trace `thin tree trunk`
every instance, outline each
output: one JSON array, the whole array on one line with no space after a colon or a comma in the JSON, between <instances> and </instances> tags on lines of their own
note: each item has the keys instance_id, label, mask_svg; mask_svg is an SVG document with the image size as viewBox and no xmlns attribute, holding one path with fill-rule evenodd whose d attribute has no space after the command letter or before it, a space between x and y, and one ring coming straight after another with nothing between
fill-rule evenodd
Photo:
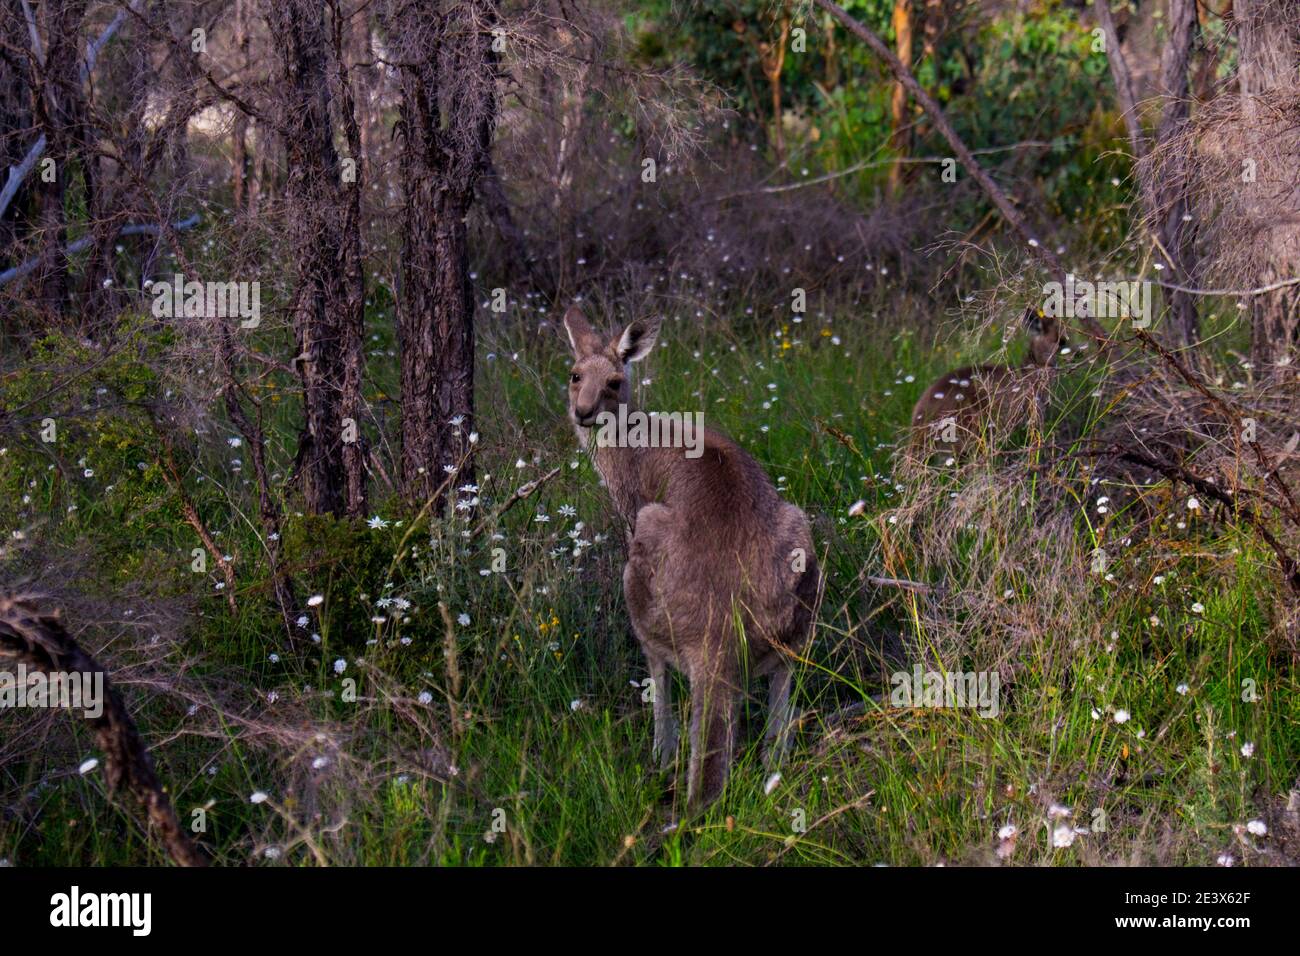
<instances>
[{"instance_id":1,"label":"thin tree trunk","mask_svg":"<svg viewBox=\"0 0 1300 956\"><path fill-rule=\"evenodd\" d=\"M823 33L824 39L823 54L825 86L827 90L833 90L840 85L840 64L839 49L835 37L833 17L828 13L824 15Z\"/></svg>"},{"instance_id":2,"label":"thin tree trunk","mask_svg":"<svg viewBox=\"0 0 1300 956\"><path fill-rule=\"evenodd\" d=\"M373 58L371 36L371 19L368 5L353 15L349 40L351 46L354 65L352 72L355 78L355 85L360 105L357 115L360 139L360 153L357 158L359 165L369 158L372 142L373 99L375 84L375 69L369 64Z\"/></svg>"},{"instance_id":3,"label":"thin tree trunk","mask_svg":"<svg viewBox=\"0 0 1300 956\"><path fill-rule=\"evenodd\" d=\"M768 81L773 123L773 144L776 161L781 165L785 160L785 151L781 80L791 25L791 20L783 1L774 15L774 26L777 31L777 39L775 44L760 43L760 53L763 71Z\"/></svg>"},{"instance_id":4,"label":"thin tree trunk","mask_svg":"<svg viewBox=\"0 0 1300 956\"><path fill-rule=\"evenodd\" d=\"M495 165L489 156L479 183L478 194L485 211L495 227L508 252L508 265L511 279L525 279L549 298L554 296L554 286L540 270L539 263L526 238L514 219L509 200Z\"/></svg>"},{"instance_id":5,"label":"thin tree trunk","mask_svg":"<svg viewBox=\"0 0 1300 956\"><path fill-rule=\"evenodd\" d=\"M1188 184L1182 161L1176 158L1163 167L1158 180L1147 174L1140 175L1138 188L1145 221L1156 244L1159 261L1170 270L1169 280L1181 285L1193 285L1195 224L1189 220ZM1169 35L1162 62L1160 91L1165 99L1155 133L1155 150L1178 133L1188 120L1189 64L1196 28L1195 0L1170 0L1167 22ZM1139 163L1150 153L1137 107L1130 69L1122 50L1108 0L1095 0L1094 9L1106 41L1107 57L1119 107L1127 129L1134 160ZM1178 290L1164 290L1170 314L1170 326L1178 342L1189 345L1199 340L1199 319L1194 295Z\"/></svg>"},{"instance_id":6,"label":"thin tree trunk","mask_svg":"<svg viewBox=\"0 0 1300 956\"><path fill-rule=\"evenodd\" d=\"M31 51L37 72L33 86L37 118L46 137L46 152L34 175L42 250L37 282L40 300L45 309L61 321L70 307L68 263L64 250L67 244L66 203L72 163L77 157L78 105L81 99L78 63L80 30L86 7L86 0L52 0L40 8L38 35L45 49ZM88 166L83 170L88 206L93 195L93 171Z\"/></svg>"},{"instance_id":7,"label":"thin tree trunk","mask_svg":"<svg viewBox=\"0 0 1300 956\"><path fill-rule=\"evenodd\" d=\"M1185 127L1189 117L1189 66L1197 29L1196 0L1169 0L1167 21L1169 34L1163 57L1161 74L1164 103L1156 134L1157 145L1167 143ZM1196 227L1189 214L1188 180L1183 162L1179 159L1162 178L1157 215L1164 218L1159 230L1165 260L1175 282L1184 285L1194 284L1194 254L1192 248ZM1179 290L1166 290L1172 328L1177 340L1187 346L1199 341L1199 321L1195 296Z\"/></svg>"},{"instance_id":8,"label":"thin tree trunk","mask_svg":"<svg viewBox=\"0 0 1300 956\"><path fill-rule=\"evenodd\" d=\"M891 96L890 110L891 122L890 145L900 158L909 154L911 140L907 118L907 91L902 81L896 79ZM910 71L912 67L913 35L912 0L894 0L892 24L895 35L897 59L904 70ZM896 162L889 168L889 192L896 195L901 190L903 163Z\"/></svg>"},{"instance_id":9,"label":"thin tree trunk","mask_svg":"<svg viewBox=\"0 0 1300 956\"><path fill-rule=\"evenodd\" d=\"M922 33L923 37L921 59L922 63L928 59L934 60L935 74L939 76L939 64L937 60L939 42L942 38L946 18L943 0L924 0L924 9L922 17Z\"/></svg>"},{"instance_id":10,"label":"thin tree trunk","mask_svg":"<svg viewBox=\"0 0 1300 956\"><path fill-rule=\"evenodd\" d=\"M21 165L30 148L28 141L37 136L32 131L34 123L31 111L31 89L26 71L8 58L0 58L0 170L7 171L3 183L7 186L13 169ZM30 227L29 210L30 189L23 181L7 207L0 209L0 257L0 266L5 268L17 264L17 244L25 238ZM0 45L19 50L25 43L26 30L15 10L0 11Z\"/></svg>"},{"instance_id":11,"label":"thin tree trunk","mask_svg":"<svg viewBox=\"0 0 1300 956\"><path fill-rule=\"evenodd\" d=\"M246 210L246 185L248 165L248 119L242 111L236 111L232 128L232 206L237 215ZM246 4L249 0L235 0L235 47L244 70L248 68L249 43Z\"/></svg>"},{"instance_id":12,"label":"thin tree trunk","mask_svg":"<svg viewBox=\"0 0 1300 956\"><path fill-rule=\"evenodd\" d=\"M304 423L299 440L298 458L306 508L310 513L340 515L349 509L345 477L342 403L356 331L353 311L360 303L355 290L356 218L349 219L350 200L342 194L341 167L334 145L330 114L329 54L322 6L310 0L270 0L266 16L281 66L282 127L287 171L285 191L290 237L298 269L292 313L297 350L296 364L303 391Z\"/></svg>"}]
</instances>

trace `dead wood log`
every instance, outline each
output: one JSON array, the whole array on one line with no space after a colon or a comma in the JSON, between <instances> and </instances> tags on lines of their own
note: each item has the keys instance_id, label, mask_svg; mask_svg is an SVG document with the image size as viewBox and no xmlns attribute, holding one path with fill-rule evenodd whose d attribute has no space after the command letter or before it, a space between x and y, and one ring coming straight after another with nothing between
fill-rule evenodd
<instances>
[{"instance_id":1,"label":"dead wood log","mask_svg":"<svg viewBox=\"0 0 1300 956\"><path fill-rule=\"evenodd\" d=\"M206 856L183 829L170 802L157 777L151 756L118 693L112 688L105 669L78 646L67 631L58 612L44 609L32 595L0 595L0 663L20 664L43 673L103 674L104 697L101 715L88 719L104 756L105 774L110 794L126 789L143 807L151 829L172 861L180 866L206 866Z\"/></svg>"}]
</instances>

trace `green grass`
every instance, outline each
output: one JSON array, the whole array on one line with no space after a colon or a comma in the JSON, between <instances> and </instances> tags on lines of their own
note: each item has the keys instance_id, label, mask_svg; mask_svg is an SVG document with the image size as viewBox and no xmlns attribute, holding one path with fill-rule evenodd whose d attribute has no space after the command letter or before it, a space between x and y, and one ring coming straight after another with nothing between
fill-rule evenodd
<instances>
[{"instance_id":1,"label":"green grass","mask_svg":"<svg viewBox=\"0 0 1300 956\"><path fill-rule=\"evenodd\" d=\"M194 459L187 486L237 562L239 611L231 616L215 580L188 571L194 537L154 472L134 466L145 432L95 450L102 484L60 484L27 448L8 456L3 489L15 502L33 479L37 501L5 516L13 528L43 517L48 541L98 541L101 590L146 573L163 594L196 598L199 612L155 669L186 667L177 684L209 703L191 718L178 695L126 688L183 820L208 806L204 843L221 862L495 865L991 863L1002 825L1017 826L1011 863L1213 863L1220 853L1260 860L1231 829L1263 814L1300 771L1300 695L1277 647L1276 588L1252 542L1219 525L1192 528L1185 553L1162 553L1157 586L1152 561L1126 563L1113 586L1096 579L1090 600L1059 633L1017 635L1013 682L1003 685L999 717L984 719L967 709L891 708L873 645L884 632L903 636L949 666L988 667L1015 614L1050 600L1032 566L1020 568L961 653L935 645L908 597L862 589L858 575L881 570L883 515L907 494L893 486L891 454L917 394L958 355L925 354L911 335L863 334L861 320L809 321L774 332L723 323L709 330L669 317L653 357L633 374L642 408L704 410L706 422L738 439L811 517L828 584L814 645L797 669L796 702L804 715L794 750L774 783L758 757L761 687L747 704L741 751L725 796L698 818L681 818L682 794L651 763L651 707L641 699L645 671L620 596L621 530L564 417L565 355L559 338L488 329L480 340L479 397L481 536L465 538L463 516L410 532L413 514L373 489L384 529L288 517L285 549L304 594L321 594L298 651L288 650L266 602L248 471L233 473L219 434ZM22 794L23 811L0 818L0 857L21 864L160 862L129 809L106 800L101 776L75 772L91 738L79 727L69 743L10 762L0 778L7 805ZM1065 806L1088 832L1063 849L1050 845L1049 807ZM288 398L273 416L272 459L286 470L294 436ZM1088 419L1091 386L1066 376L1057 407ZM513 489L559 465L560 474L498 519L493 510ZM391 360L371 358L375 392L393 391ZM1093 532L1081 500L1074 544L1087 553ZM141 647L119 640L106 654L137 662ZM970 566L989 559L973 537L960 559ZM846 516L855 499L867 501L866 517ZM492 572L495 547L504 551L505 573ZM572 535L593 543L575 560ZM346 700L344 679L356 680L357 700Z\"/></svg>"}]
</instances>

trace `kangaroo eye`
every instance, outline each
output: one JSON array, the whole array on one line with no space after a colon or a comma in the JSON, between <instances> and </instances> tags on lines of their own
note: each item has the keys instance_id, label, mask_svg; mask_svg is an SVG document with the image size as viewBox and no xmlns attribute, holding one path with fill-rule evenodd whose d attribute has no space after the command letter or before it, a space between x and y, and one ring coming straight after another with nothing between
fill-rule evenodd
<instances>
[{"instance_id":1,"label":"kangaroo eye","mask_svg":"<svg viewBox=\"0 0 1300 956\"><path fill-rule=\"evenodd\" d=\"M580 380L580 375L576 372L572 372L570 378L570 383L578 383Z\"/></svg>"},{"instance_id":2,"label":"kangaroo eye","mask_svg":"<svg viewBox=\"0 0 1300 956\"><path fill-rule=\"evenodd\" d=\"M616 391L621 388L624 379L618 378L608 380L607 387L610 389Z\"/></svg>"}]
</instances>

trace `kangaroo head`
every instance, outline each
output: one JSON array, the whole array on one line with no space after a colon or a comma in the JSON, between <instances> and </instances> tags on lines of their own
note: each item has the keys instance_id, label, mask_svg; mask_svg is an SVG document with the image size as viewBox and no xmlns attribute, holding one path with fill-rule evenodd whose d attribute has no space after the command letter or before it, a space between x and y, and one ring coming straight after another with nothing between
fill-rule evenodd
<instances>
[{"instance_id":1,"label":"kangaroo head","mask_svg":"<svg viewBox=\"0 0 1300 956\"><path fill-rule=\"evenodd\" d=\"M1024 313L1023 320L1030 339L1029 359L1032 364L1045 367L1052 364L1060 348L1066 341L1064 328L1057 317L1047 315L1042 309L1030 306Z\"/></svg>"},{"instance_id":2,"label":"kangaroo head","mask_svg":"<svg viewBox=\"0 0 1300 956\"><path fill-rule=\"evenodd\" d=\"M659 331L658 323L638 319L631 322L620 332L607 340L594 331L576 304L567 310L563 321L574 356L569 382L569 416L578 427L593 427L602 411L617 414L618 405L630 402L630 385L628 379L628 365L643 358L653 347Z\"/></svg>"}]
</instances>

